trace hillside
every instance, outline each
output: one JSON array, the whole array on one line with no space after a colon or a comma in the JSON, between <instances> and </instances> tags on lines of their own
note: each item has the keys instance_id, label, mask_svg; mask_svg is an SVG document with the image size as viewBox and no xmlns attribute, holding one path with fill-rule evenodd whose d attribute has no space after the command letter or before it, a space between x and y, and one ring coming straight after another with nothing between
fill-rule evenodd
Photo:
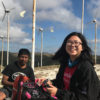
<instances>
[{"instance_id":1,"label":"hillside","mask_svg":"<svg viewBox=\"0 0 100 100\"><path fill-rule=\"evenodd\" d=\"M56 61L52 60L53 54L47 53L43 53L43 63L42 61L43 65L43 66L56 65L60 64ZM35 53L35 67L40 66L41 58L40 54L41 55L42 54L38 53ZM10 51L9 56L9 63L11 63L17 59L17 53L11 53ZM7 54L5 50L4 52L4 56L3 65L5 66L7 61L6 60L6 56ZM100 56L97 56L97 64L100 64ZM0 65L1 63L1 51L0 53ZM31 64L31 58L29 61L29 64Z\"/></svg>"},{"instance_id":2,"label":"hillside","mask_svg":"<svg viewBox=\"0 0 100 100\"><path fill-rule=\"evenodd\" d=\"M52 58L53 54L47 53L43 53L43 63L42 61L43 65L43 66L52 65L56 65L59 63L57 61L53 61ZM35 67L40 66L41 58L40 53L35 53ZM10 51L9 56L9 63L11 63L17 59L17 53L11 53ZM7 57L7 54L5 50L4 52L4 56L3 65L6 66L6 65L7 59L6 61ZM0 53L0 65L1 63L1 51ZM29 66L31 63L31 58L29 61Z\"/></svg>"}]
</instances>

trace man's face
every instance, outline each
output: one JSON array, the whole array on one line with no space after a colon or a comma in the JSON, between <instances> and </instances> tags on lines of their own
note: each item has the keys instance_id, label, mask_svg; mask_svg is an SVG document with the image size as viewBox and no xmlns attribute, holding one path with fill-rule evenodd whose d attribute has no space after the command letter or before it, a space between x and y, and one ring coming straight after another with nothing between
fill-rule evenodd
<instances>
[{"instance_id":1,"label":"man's face","mask_svg":"<svg viewBox=\"0 0 100 100\"><path fill-rule=\"evenodd\" d=\"M29 58L29 56L27 55L23 55L25 54L21 55L17 58L19 58L18 61L19 59L19 64L22 66L26 64L28 62Z\"/></svg>"}]
</instances>

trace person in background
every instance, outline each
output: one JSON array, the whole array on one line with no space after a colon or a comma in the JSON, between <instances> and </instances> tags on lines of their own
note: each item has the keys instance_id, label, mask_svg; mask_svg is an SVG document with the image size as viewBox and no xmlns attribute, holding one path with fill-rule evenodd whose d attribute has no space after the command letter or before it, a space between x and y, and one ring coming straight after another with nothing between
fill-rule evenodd
<instances>
[{"instance_id":1,"label":"person in background","mask_svg":"<svg viewBox=\"0 0 100 100\"><path fill-rule=\"evenodd\" d=\"M15 80L17 76L22 75L24 75L31 79L33 81L35 81L35 78L34 73L30 65L29 67L28 64L27 65L30 55L30 53L28 49L23 48L19 50L18 56L18 60L14 62L13 63L6 66L2 73L3 74L2 83L4 86L4 87L0 89L0 97L1 95L0 100L3 100L8 97L11 97L12 93L13 83L14 85L14 80Z\"/></svg>"},{"instance_id":2,"label":"person in background","mask_svg":"<svg viewBox=\"0 0 100 100\"><path fill-rule=\"evenodd\" d=\"M55 96L59 99L57 100L100 100L100 82L96 73L93 66L94 66L93 60L92 57L92 52L89 46L88 45L86 40L84 36L80 33L76 32L73 32L69 34L64 40L61 47L60 48L55 54L53 58L54 60L58 60L60 63L60 67L56 77L57 78L53 80L48 82L48 83L50 87L47 88L47 91L52 95L50 96ZM44 79L41 79L41 81L44 81Z\"/></svg>"}]
</instances>

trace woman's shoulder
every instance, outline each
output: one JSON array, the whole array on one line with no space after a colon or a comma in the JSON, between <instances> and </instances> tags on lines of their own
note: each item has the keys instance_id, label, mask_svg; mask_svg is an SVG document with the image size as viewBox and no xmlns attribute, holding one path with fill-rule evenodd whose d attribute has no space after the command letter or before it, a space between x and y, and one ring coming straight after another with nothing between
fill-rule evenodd
<instances>
[{"instance_id":1,"label":"woman's shoulder","mask_svg":"<svg viewBox=\"0 0 100 100\"><path fill-rule=\"evenodd\" d=\"M82 61L80 61L79 64L80 65L84 66L83 67L87 66L88 67L93 67L93 65L90 61L86 60Z\"/></svg>"},{"instance_id":2,"label":"woman's shoulder","mask_svg":"<svg viewBox=\"0 0 100 100\"><path fill-rule=\"evenodd\" d=\"M87 60L79 62L79 69L83 71L84 69L84 71L87 70L94 69L94 68L90 61Z\"/></svg>"}]
</instances>

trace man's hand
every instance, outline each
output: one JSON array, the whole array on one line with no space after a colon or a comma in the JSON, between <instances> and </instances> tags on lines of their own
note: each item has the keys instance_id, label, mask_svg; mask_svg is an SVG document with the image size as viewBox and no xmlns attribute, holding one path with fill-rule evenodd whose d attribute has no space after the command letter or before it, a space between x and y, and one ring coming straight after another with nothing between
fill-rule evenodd
<instances>
[{"instance_id":1,"label":"man's hand","mask_svg":"<svg viewBox=\"0 0 100 100\"><path fill-rule=\"evenodd\" d=\"M3 85L9 86L13 86L14 82L10 82L8 81L9 77L5 75L3 75L2 82Z\"/></svg>"},{"instance_id":2,"label":"man's hand","mask_svg":"<svg viewBox=\"0 0 100 100\"><path fill-rule=\"evenodd\" d=\"M5 93L4 93L0 91L0 100L4 100L6 97Z\"/></svg>"}]
</instances>

